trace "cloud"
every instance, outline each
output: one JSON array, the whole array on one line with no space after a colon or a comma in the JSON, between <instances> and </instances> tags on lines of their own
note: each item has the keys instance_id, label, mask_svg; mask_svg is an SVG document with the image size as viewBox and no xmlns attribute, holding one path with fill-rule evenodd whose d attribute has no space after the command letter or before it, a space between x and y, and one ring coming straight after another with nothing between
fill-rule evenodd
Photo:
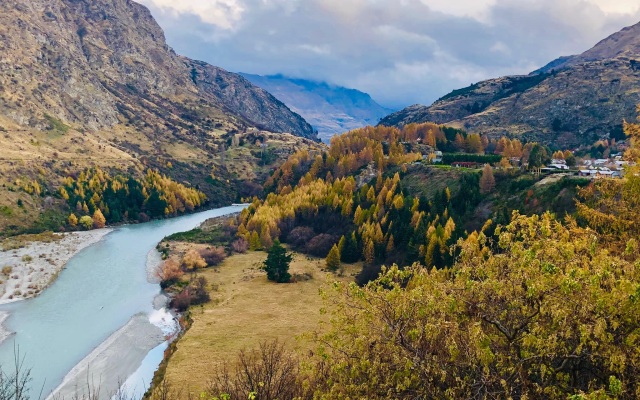
<instances>
[{"instance_id":1,"label":"cloud","mask_svg":"<svg viewBox=\"0 0 640 400\"><path fill-rule=\"evenodd\" d=\"M229 70L260 74L282 74L325 81L366 91L383 104L397 108L414 103L428 104L452 90L483 79L510 74L527 73L562 55L568 55L583 52L606 36L640 20L640 6L634 0L456 0L183 0L143 0L165 31L169 43L179 53L209 62Z\"/></svg>"}]
</instances>

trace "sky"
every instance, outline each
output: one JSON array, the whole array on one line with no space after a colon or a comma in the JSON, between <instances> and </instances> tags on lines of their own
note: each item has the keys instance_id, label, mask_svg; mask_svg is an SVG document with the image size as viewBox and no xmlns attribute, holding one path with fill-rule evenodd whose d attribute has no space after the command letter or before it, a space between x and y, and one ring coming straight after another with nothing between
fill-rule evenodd
<instances>
[{"instance_id":1,"label":"sky","mask_svg":"<svg viewBox=\"0 0 640 400\"><path fill-rule=\"evenodd\" d=\"M234 71L265 75L276 74L331 83L365 91L384 106L397 109L416 103L428 105L450 91L486 79L507 75L526 74L561 56L581 53L609 35L627 26L640 22L640 3L636 0L137 0L148 7L165 32L168 43L177 53Z\"/></svg>"}]
</instances>

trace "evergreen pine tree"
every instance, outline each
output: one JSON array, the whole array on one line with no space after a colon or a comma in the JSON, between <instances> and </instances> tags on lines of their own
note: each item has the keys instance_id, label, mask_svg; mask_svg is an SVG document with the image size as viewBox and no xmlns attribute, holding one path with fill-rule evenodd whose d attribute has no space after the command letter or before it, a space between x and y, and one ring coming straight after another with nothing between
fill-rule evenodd
<instances>
[{"instance_id":1,"label":"evergreen pine tree","mask_svg":"<svg viewBox=\"0 0 640 400\"><path fill-rule=\"evenodd\" d=\"M272 281L279 283L285 283L290 281L291 276L288 271L290 263L292 259L292 255L286 252L286 249L282 246L277 239L269 249L267 258L264 263L263 267L267 273L267 278Z\"/></svg>"},{"instance_id":2,"label":"evergreen pine tree","mask_svg":"<svg viewBox=\"0 0 640 400\"><path fill-rule=\"evenodd\" d=\"M326 261L326 265L329 270L334 272L337 271L340 266L340 252L338 246L334 244L330 251L329 252L325 260Z\"/></svg>"},{"instance_id":3,"label":"evergreen pine tree","mask_svg":"<svg viewBox=\"0 0 640 400\"><path fill-rule=\"evenodd\" d=\"M360 258L360 253L358 247L357 239L353 231L352 234L347 236L344 245L344 247L341 252L341 261L347 263L352 263L357 262Z\"/></svg>"}]
</instances>

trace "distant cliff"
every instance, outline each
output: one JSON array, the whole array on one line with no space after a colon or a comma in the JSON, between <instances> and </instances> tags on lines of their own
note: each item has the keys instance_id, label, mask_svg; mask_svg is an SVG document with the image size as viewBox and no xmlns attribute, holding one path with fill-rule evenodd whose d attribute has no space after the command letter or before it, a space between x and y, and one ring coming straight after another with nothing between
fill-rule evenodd
<instances>
[{"instance_id":1,"label":"distant cliff","mask_svg":"<svg viewBox=\"0 0 640 400\"><path fill-rule=\"evenodd\" d=\"M559 58L546 66L525 76L511 76L483 81L462 89L456 90L436 101L430 106L414 105L384 118L380 124L399 126L414 122L430 121L460 127L472 132L497 136L504 135L520 136L545 142L561 142L566 145L577 145L592 142L601 137L622 138L621 124L624 120L633 121L636 117L636 106L640 101L640 23L636 24L608 37L589 50L579 55Z\"/></svg>"},{"instance_id":2,"label":"distant cliff","mask_svg":"<svg viewBox=\"0 0 640 400\"><path fill-rule=\"evenodd\" d=\"M335 134L344 132L364 126L378 124L381 118L389 114L392 110L383 107L374 101L370 95L357 90L306 80L289 78L281 75L265 76L241 74L254 84L267 90L293 110L301 115L317 130L320 137L326 140Z\"/></svg>"}]
</instances>

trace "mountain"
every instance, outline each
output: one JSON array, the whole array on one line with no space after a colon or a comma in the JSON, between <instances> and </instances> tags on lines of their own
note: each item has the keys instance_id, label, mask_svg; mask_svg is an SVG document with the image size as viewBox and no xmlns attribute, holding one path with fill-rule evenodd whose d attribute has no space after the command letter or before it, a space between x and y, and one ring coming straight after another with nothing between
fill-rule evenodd
<instances>
[{"instance_id":1,"label":"mountain","mask_svg":"<svg viewBox=\"0 0 640 400\"><path fill-rule=\"evenodd\" d=\"M624 120L633 121L636 117L636 106L640 101L640 23L618 32L603 40L591 49L579 55L562 57L528 75L520 76L510 76L479 82L468 87L456 90L439 99L430 106L414 105L384 118L380 124L399 126L414 122L430 121L455 126L472 132L499 136L503 135L522 136L528 139L571 146L591 143L599 138L608 137L619 139L623 137L621 125Z\"/></svg>"},{"instance_id":2,"label":"mountain","mask_svg":"<svg viewBox=\"0 0 640 400\"><path fill-rule=\"evenodd\" d=\"M393 111L378 104L367 94L360 91L309 80L288 78L282 75L262 76L242 73L241 75L256 85L267 90L297 113L301 115L317 130L320 137L326 140L335 134L344 132L368 125L376 125L380 119Z\"/></svg>"},{"instance_id":3,"label":"mountain","mask_svg":"<svg viewBox=\"0 0 640 400\"><path fill-rule=\"evenodd\" d=\"M111 173L141 178L148 168L157 169L175 181L197 188L207 195L210 205L227 204L244 196L253 196L270 171L290 154L300 149L317 146L317 137L310 124L270 94L239 75L177 54L167 45L163 32L146 7L129 0L2 0L0 4L0 175L0 234L10 226L16 233L50 211L64 211L66 206L58 192L62 178L74 177L87 168L98 167ZM54 228L60 225L42 224Z\"/></svg>"},{"instance_id":4,"label":"mountain","mask_svg":"<svg viewBox=\"0 0 640 400\"><path fill-rule=\"evenodd\" d=\"M240 76L175 54L166 44L163 32L145 7L129 0L5 0L0 5L3 22L0 26L0 49L2 56L0 63L0 114L24 127L45 128L49 123L49 115L69 125L76 125L91 130L111 129L117 125L139 119L158 129L160 133L194 125L197 132L207 134L210 113L228 114L234 124L254 126L275 132L288 132L305 137L313 137L312 127L265 91L254 86Z\"/></svg>"}]
</instances>

